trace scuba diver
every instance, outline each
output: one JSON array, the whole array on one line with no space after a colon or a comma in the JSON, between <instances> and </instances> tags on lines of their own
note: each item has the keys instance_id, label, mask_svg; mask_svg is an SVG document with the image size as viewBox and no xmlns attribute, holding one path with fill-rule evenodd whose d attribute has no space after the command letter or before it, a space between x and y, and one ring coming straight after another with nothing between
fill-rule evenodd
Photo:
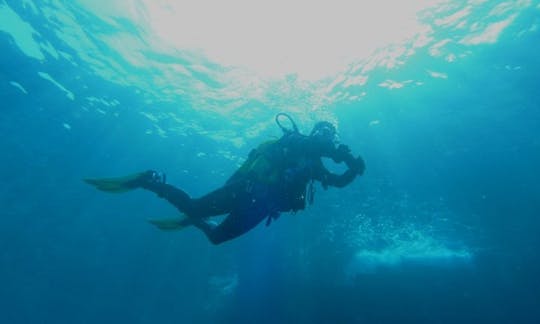
<instances>
[{"instance_id":1,"label":"scuba diver","mask_svg":"<svg viewBox=\"0 0 540 324\"><path fill-rule=\"evenodd\" d=\"M337 143L336 127L328 121L317 122L309 136L300 133L295 123L289 115L280 112L275 118L277 124L283 131L283 137L266 142L253 149L246 160L221 187L199 198L191 198L186 192L167 183L164 174L151 170L119 178L84 179L85 182L104 192L124 192L139 188L153 192L176 207L184 216L172 219L160 219L148 220L154 225L163 230L177 230L190 226L194 226L202 231L213 244L219 244L244 234L266 219L267 226L283 212L295 212L305 209L306 201L313 203L314 181L319 181L325 190L330 186L341 188L352 182L356 176L364 174L365 166L363 158L353 156L348 146ZM321 157L331 158L335 163L344 163L349 168L342 174L334 174L327 170L322 163ZM218 224L209 220L209 217L228 214L224 220ZM288 129L281 124L279 117L285 117L289 119L293 129Z\"/></svg>"}]
</instances>

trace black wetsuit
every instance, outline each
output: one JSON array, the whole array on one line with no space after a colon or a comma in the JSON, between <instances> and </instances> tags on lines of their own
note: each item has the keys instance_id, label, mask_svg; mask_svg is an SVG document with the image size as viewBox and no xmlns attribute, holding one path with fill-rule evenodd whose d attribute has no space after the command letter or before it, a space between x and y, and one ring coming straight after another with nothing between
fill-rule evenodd
<instances>
[{"instance_id":1,"label":"black wetsuit","mask_svg":"<svg viewBox=\"0 0 540 324\"><path fill-rule=\"evenodd\" d=\"M258 152L254 149L250 154L250 159L255 154L263 154L275 167L278 172L278 176L274 182L260 181L255 174L250 172L236 171L223 186L199 198L192 198L182 190L168 184L159 182L146 184L144 188L154 192L174 205L180 212L184 213L192 220L194 225L203 231L212 243L217 244L230 240L243 234L250 230L266 218L270 221L278 217L280 212L295 211L305 209L308 185L312 180L320 181L325 189L329 186L343 187L352 182L359 172L355 159L348 151L341 148L336 148L333 143L319 143L314 138L296 133L290 133L285 135L264 152ZM326 169L321 161L321 157L328 157L339 163L344 161L350 169L340 175L333 174ZM229 214L218 226L206 221L207 217Z\"/></svg>"}]
</instances>

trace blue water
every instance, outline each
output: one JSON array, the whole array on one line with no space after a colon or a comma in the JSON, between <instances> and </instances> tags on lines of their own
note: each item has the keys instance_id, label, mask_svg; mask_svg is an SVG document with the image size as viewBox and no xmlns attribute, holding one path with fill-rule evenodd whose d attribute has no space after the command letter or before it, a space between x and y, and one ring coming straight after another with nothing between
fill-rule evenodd
<instances>
[{"instance_id":1,"label":"blue water","mask_svg":"<svg viewBox=\"0 0 540 324\"><path fill-rule=\"evenodd\" d=\"M540 219L540 108L537 96L540 79L540 5L538 1L448 1L417 14L425 31L400 43L377 48L369 55L346 61L343 69L309 80L294 72L268 76L214 60L199 50L157 46L145 29L128 19L101 15L85 7L86 1L0 1L0 152L0 206L0 323L540 323ZM281 134L272 117L281 110L291 114L306 134L317 120L326 119L338 124L340 139L366 160L367 173L345 189L316 190L315 204L296 214L286 214L267 228L263 224L240 238L218 246L211 245L201 233L192 228L175 233L158 231L146 222L147 218L176 216L175 209L151 193L140 191L111 196L84 185L81 178L122 175L151 168L166 172L169 181L197 197L221 185L258 143ZM143 2L132 1L137 13L145 15Z\"/></svg>"}]
</instances>

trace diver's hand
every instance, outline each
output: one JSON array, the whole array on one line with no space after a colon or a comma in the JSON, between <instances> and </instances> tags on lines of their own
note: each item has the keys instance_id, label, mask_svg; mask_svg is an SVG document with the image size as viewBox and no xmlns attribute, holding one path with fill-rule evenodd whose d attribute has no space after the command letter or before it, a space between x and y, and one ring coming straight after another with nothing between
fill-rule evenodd
<instances>
[{"instance_id":1,"label":"diver's hand","mask_svg":"<svg viewBox=\"0 0 540 324\"><path fill-rule=\"evenodd\" d=\"M348 162L348 167L353 171L355 171L357 175L358 175L362 176L365 170L365 163L362 157L360 156L358 156L358 157L354 159L349 163Z\"/></svg>"},{"instance_id":2,"label":"diver's hand","mask_svg":"<svg viewBox=\"0 0 540 324\"><path fill-rule=\"evenodd\" d=\"M337 147L333 161L337 163L340 163L347 160L351 155L351 151L349 147L347 145L341 144Z\"/></svg>"}]
</instances>

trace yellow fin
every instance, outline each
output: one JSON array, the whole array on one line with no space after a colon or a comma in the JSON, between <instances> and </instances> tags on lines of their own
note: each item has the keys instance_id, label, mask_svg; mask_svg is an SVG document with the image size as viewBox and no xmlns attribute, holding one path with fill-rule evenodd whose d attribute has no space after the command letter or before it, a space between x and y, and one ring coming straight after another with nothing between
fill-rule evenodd
<instances>
[{"instance_id":1,"label":"yellow fin","mask_svg":"<svg viewBox=\"0 0 540 324\"><path fill-rule=\"evenodd\" d=\"M158 219L148 219L148 222L155 226L161 230L166 231L176 231L181 230L191 225L192 225L192 221L187 217L183 216L185 217L168 218Z\"/></svg>"},{"instance_id":2,"label":"yellow fin","mask_svg":"<svg viewBox=\"0 0 540 324\"><path fill-rule=\"evenodd\" d=\"M91 178L83 179L83 181L93 186L97 189L102 191L114 193L121 193L136 189L138 186L135 184L137 179L144 175L146 172L141 172L122 177L106 178Z\"/></svg>"}]
</instances>

